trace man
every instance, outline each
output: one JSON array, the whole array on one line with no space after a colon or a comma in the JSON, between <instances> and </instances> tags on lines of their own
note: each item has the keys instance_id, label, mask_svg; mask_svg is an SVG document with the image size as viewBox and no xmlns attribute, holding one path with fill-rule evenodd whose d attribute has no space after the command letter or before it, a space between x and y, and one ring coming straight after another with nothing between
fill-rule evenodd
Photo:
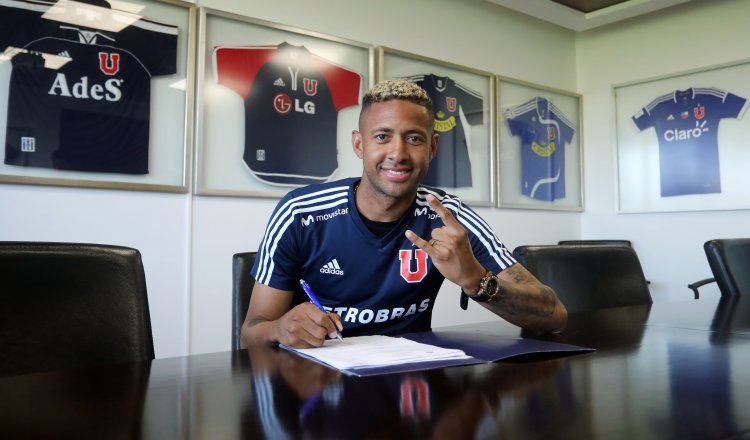
<instances>
[{"instance_id":1,"label":"man","mask_svg":"<svg viewBox=\"0 0 750 440\"><path fill-rule=\"evenodd\" d=\"M434 120L430 98L423 89L407 80L382 81L364 95L358 130L352 133L353 150L363 162L363 176L293 190L279 202L267 226L252 273L256 281L242 333L241 345L278 344L299 347L321 346L326 336L335 338L337 327L345 337L370 334L390 334L430 330L432 306L444 278L456 283L468 296L511 323L530 330L543 332L563 330L567 319L567 311L549 287L542 284L515 260L485 222L457 198L440 190L420 185L436 152L438 137L433 130ZM292 306L300 279L305 279L330 313L324 313L308 301Z\"/></svg>"}]
</instances>

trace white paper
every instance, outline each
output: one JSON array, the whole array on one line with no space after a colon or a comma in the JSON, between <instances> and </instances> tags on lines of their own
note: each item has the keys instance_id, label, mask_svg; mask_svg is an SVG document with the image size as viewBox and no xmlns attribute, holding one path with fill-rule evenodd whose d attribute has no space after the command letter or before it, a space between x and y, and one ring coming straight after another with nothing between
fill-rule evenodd
<instances>
[{"instance_id":1,"label":"white paper","mask_svg":"<svg viewBox=\"0 0 750 440\"><path fill-rule=\"evenodd\" d=\"M402 338L374 335L376 336L347 337L341 340L335 339L325 340L323 347L303 349L284 346L283 348L296 352L334 367L341 370L356 368L382 366L449 359L465 359L470 358L462 350L454 349L447 349Z\"/></svg>"}]
</instances>

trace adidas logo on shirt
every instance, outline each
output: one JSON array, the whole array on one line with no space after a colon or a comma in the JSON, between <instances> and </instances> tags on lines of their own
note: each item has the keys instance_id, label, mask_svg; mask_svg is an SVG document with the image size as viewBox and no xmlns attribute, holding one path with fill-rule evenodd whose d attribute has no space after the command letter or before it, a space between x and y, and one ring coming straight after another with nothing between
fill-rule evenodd
<instances>
[{"instance_id":1,"label":"adidas logo on shirt","mask_svg":"<svg viewBox=\"0 0 750 440\"><path fill-rule=\"evenodd\" d=\"M340 266L335 258L320 268L320 272L325 274L329 274L342 276L344 275L344 271L340 269Z\"/></svg>"},{"instance_id":2,"label":"adidas logo on shirt","mask_svg":"<svg viewBox=\"0 0 750 440\"><path fill-rule=\"evenodd\" d=\"M67 50L63 50L62 52L58 53L58 56L62 57L71 58Z\"/></svg>"},{"instance_id":3,"label":"adidas logo on shirt","mask_svg":"<svg viewBox=\"0 0 750 440\"><path fill-rule=\"evenodd\" d=\"M282 78L280 77L276 79L273 84L275 86L279 86L284 87L285 85L285 84Z\"/></svg>"}]
</instances>

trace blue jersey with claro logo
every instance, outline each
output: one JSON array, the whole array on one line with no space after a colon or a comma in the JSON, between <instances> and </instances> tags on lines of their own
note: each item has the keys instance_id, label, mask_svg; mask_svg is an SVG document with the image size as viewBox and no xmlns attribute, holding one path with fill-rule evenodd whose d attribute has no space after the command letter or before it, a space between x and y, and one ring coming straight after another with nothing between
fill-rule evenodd
<instances>
[{"instance_id":1,"label":"blue jersey with claro logo","mask_svg":"<svg viewBox=\"0 0 750 440\"><path fill-rule=\"evenodd\" d=\"M747 104L746 99L716 88L691 88L681 91L676 91L657 97L631 118L640 132L653 126L658 137L661 197L694 194L721 193L718 139L718 128L720 120L724 118L740 118L744 112Z\"/></svg>"},{"instance_id":2,"label":"blue jersey with claro logo","mask_svg":"<svg viewBox=\"0 0 750 440\"><path fill-rule=\"evenodd\" d=\"M282 290L296 290L300 277L310 284L324 308L340 314L346 336L398 333L429 330L434 302L444 277L433 265L428 255L409 241L404 234L408 228L428 240L433 229L443 226L442 219L427 205L426 196L431 193L442 202L468 231L474 254L483 266L497 274L515 262L510 253L484 220L456 197L435 188L420 186L414 203L386 236L380 237L371 232L363 222L354 204L353 187L359 178L350 178L333 182L300 188L290 192L280 201L270 219L260 246L252 275L260 283Z\"/></svg>"}]
</instances>

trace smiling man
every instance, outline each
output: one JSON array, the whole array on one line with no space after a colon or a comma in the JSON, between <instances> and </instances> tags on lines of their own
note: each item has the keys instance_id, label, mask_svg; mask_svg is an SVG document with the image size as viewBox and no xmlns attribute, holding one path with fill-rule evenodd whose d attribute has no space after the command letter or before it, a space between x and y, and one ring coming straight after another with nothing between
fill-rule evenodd
<instances>
[{"instance_id":1,"label":"smiling man","mask_svg":"<svg viewBox=\"0 0 750 440\"><path fill-rule=\"evenodd\" d=\"M358 130L352 133L353 150L363 162L363 176L296 189L288 193L277 205L265 231L252 273L256 281L242 333L241 345L282 344L298 347L321 346L326 337L336 337L336 327L346 336L401 333L430 330L433 305L445 278L458 285L468 296L507 321L526 329L539 332L558 331L565 327L567 312L550 287L542 284L517 262L485 221L456 197L439 189L420 185L437 150L432 104L426 92L413 83L401 80L390 80L379 83L364 95ZM303 278L315 292L326 313L294 294Z\"/></svg>"}]
</instances>

